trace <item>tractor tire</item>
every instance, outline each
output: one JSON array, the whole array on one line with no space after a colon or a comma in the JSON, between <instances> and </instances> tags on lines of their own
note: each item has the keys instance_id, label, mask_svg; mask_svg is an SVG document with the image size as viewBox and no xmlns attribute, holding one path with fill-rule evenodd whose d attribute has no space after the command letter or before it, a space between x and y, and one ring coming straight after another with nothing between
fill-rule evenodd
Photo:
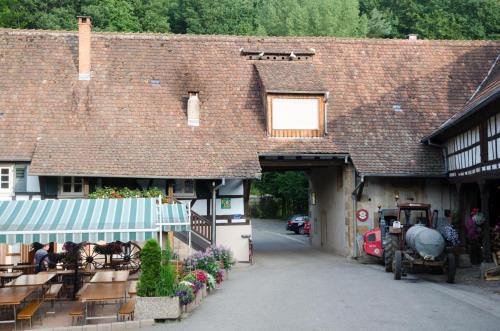
<instances>
[{"instance_id":1,"label":"tractor tire","mask_svg":"<svg viewBox=\"0 0 500 331\"><path fill-rule=\"evenodd\" d=\"M383 240L383 254L385 269L386 272L392 272L392 267L394 255L395 251L399 249L399 240L398 236L394 235L389 234L391 233L386 233L385 237Z\"/></svg>"},{"instance_id":2,"label":"tractor tire","mask_svg":"<svg viewBox=\"0 0 500 331\"><path fill-rule=\"evenodd\" d=\"M456 268L456 262L455 257L453 253L448 253L447 256L447 282L452 284L455 282Z\"/></svg>"},{"instance_id":3,"label":"tractor tire","mask_svg":"<svg viewBox=\"0 0 500 331\"><path fill-rule=\"evenodd\" d=\"M394 255L394 264L393 268L394 274L394 278L395 280L399 280L401 279L402 271L402 252L399 250L397 250Z\"/></svg>"}]
</instances>

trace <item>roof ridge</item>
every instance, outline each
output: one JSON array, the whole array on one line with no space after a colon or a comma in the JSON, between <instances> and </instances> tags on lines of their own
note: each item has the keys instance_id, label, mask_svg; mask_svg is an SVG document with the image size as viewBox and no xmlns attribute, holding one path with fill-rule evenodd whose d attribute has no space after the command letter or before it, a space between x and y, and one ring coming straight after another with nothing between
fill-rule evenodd
<instances>
[{"instance_id":1,"label":"roof ridge","mask_svg":"<svg viewBox=\"0 0 500 331\"><path fill-rule=\"evenodd\" d=\"M474 92L468 100L467 102L470 102L479 92L486 81L487 81L496 65L500 57L500 51L497 56L490 67L490 68L486 75Z\"/></svg>"},{"instance_id":2,"label":"roof ridge","mask_svg":"<svg viewBox=\"0 0 500 331\"><path fill-rule=\"evenodd\" d=\"M458 47L475 45L480 46L493 46L500 45L500 41L494 40L441 40L421 39L413 41L406 39L366 38L323 36L251 36L203 34L183 34L165 33L143 32L115 32L93 31L92 36L108 38L139 39L166 39L189 40L218 41L243 41L288 42L293 41L297 42L304 41L327 41L341 43L357 43L401 45L416 46L428 46L429 44L439 46L454 46ZM0 28L0 33L7 33L17 35L49 35L60 36L77 35L77 31L71 30L23 29Z\"/></svg>"}]
</instances>

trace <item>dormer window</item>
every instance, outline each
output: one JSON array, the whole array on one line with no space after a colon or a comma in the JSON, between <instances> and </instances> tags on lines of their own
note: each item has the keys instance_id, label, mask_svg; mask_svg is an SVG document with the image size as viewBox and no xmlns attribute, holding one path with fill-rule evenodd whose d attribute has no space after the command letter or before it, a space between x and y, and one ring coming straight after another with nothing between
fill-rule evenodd
<instances>
[{"instance_id":1,"label":"dormer window","mask_svg":"<svg viewBox=\"0 0 500 331\"><path fill-rule=\"evenodd\" d=\"M268 130L269 136L276 137L295 138L320 137L324 135L324 96L302 95L267 95L267 108Z\"/></svg>"},{"instance_id":2,"label":"dormer window","mask_svg":"<svg viewBox=\"0 0 500 331\"><path fill-rule=\"evenodd\" d=\"M260 85L266 117L268 135L272 137L287 138L316 138L323 137L326 132L327 122L326 105L328 92L324 86L320 75L312 63L296 63L295 61L265 62L260 61L254 65L260 77Z\"/></svg>"}]
</instances>

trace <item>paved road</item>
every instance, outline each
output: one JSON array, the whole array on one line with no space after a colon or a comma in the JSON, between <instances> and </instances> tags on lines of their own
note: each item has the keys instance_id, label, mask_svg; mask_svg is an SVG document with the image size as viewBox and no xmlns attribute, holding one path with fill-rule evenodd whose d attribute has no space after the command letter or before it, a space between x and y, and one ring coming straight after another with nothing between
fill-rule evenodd
<instances>
[{"instance_id":1,"label":"paved road","mask_svg":"<svg viewBox=\"0 0 500 331\"><path fill-rule=\"evenodd\" d=\"M152 330L198 330L202 331L251 330L391 330L500 330L500 295L483 292L465 287L421 280L411 276L398 282L376 266L362 265L310 248L307 237L286 233L283 221L254 221L255 265L239 267L230 274L230 279L224 283L223 288L212 295L184 321L156 325Z\"/></svg>"}]
</instances>

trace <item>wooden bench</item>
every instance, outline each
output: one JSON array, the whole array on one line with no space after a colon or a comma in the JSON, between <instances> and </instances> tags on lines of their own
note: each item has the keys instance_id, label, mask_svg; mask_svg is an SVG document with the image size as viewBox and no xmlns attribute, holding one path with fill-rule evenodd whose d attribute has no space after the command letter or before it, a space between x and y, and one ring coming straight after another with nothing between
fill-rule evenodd
<instances>
[{"instance_id":1,"label":"wooden bench","mask_svg":"<svg viewBox=\"0 0 500 331\"><path fill-rule=\"evenodd\" d=\"M88 283L87 283L83 285L79 290L76 295L76 299L79 300L79 297L80 299L82 293L85 291L88 286Z\"/></svg>"},{"instance_id":2,"label":"wooden bench","mask_svg":"<svg viewBox=\"0 0 500 331\"><path fill-rule=\"evenodd\" d=\"M47 313L55 314L55 310L54 307L55 306L55 302L59 296L60 293L62 288L62 284L52 284L46 292L45 291L44 297L44 301L50 301L51 303L52 311L47 311L44 313L49 314Z\"/></svg>"},{"instance_id":3,"label":"wooden bench","mask_svg":"<svg viewBox=\"0 0 500 331\"><path fill-rule=\"evenodd\" d=\"M31 329L32 325L32 320L42 303L42 300L37 300L32 301L21 310L17 315L17 320L29 320L30 326Z\"/></svg>"},{"instance_id":4,"label":"wooden bench","mask_svg":"<svg viewBox=\"0 0 500 331\"><path fill-rule=\"evenodd\" d=\"M71 308L68 314L71 316L72 320L72 326L75 322L75 318L77 323L81 320L82 320L84 316L84 304L81 302L75 302Z\"/></svg>"},{"instance_id":5,"label":"wooden bench","mask_svg":"<svg viewBox=\"0 0 500 331\"><path fill-rule=\"evenodd\" d=\"M137 282L138 281L135 280L131 281L128 289L128 293L130 297L132 297L136 296L137 292Z\"/></svg>"},{"instance_id":6,"label":"wooden bench","mask_svg":"<svg viewBox=\"0 0 500 331\"><path fill-rule=\"evenodd\" d=\"M118 313L119 317L120 320L124 320L127 318L133 321L134 317L135 308L135 304L136 302L134 297L127 302L121 305L121 306Z\"/></svg>"}]
</instances>

